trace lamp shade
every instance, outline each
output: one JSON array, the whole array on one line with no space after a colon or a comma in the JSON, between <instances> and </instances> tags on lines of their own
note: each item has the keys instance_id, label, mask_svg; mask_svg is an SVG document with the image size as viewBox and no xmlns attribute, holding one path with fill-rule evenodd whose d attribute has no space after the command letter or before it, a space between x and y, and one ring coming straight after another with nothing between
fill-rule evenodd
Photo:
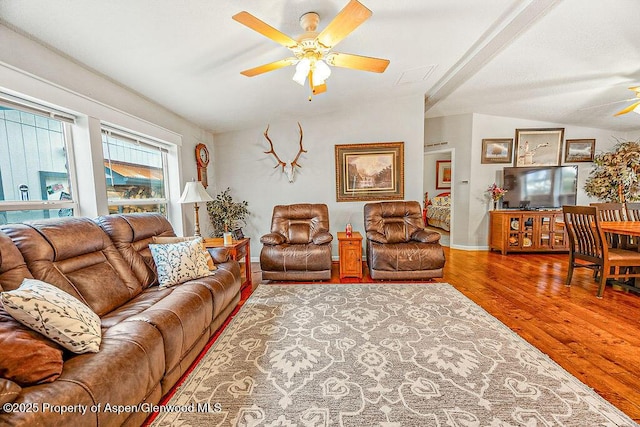
<instances>
[{"instance_id":1,"label":"lamp shade","mask_svg":"<svg viewBox=\"0 0 640 427\"><path fill-rule=\"evenodd\" d=\"M200 181L192 181L186 183L184 190L178 202L182 204L193 203L206 202L214 199L208 194Z\"/></svg>"}]
</instances>

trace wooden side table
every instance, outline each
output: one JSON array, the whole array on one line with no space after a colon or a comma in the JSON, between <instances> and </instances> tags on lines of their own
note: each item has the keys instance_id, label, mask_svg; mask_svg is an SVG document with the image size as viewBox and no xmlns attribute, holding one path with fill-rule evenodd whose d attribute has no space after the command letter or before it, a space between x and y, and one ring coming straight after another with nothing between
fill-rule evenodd
<instances>
[{"instance_id":1,"label":"wooden side table","mask_svg":"<svg viewBox=\"0 0 640 427\"><path fill-rule=\"evenodd\" d=\"M337 232L339 247L339 255L340 279L347 277L354 277L362 279L363 275L362 268L362 236L358 231L353 231L351 237L347 237L346 232Z\"/></svg>"},{"instance_id":2,"label":"wooden side table","mask_svg":"<svg viewBox=\"0 0 640 427\"><path fill-rule=\"evenodd\" d=\"M231 245L224 245L223 238L208 238L203 240L206 248L225 248L229 250L230 258L240 263L241 277L241 289L252 285L251 270L250 243L250 238L245 238L238 240L233 240Z\"/></svg>"}]
</instances>

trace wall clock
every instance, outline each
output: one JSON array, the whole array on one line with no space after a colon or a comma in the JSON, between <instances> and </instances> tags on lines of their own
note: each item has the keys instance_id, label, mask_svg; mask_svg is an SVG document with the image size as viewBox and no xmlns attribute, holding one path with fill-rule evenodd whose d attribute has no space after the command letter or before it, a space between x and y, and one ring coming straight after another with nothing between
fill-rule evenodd
<instances>
[{"instance_id":1,"label":"wall clock","mask_svg":"<svg viewBox=\"0 0 640 427\"><path fill-rule=\"evenodd\" d=\"M198 175L198 179L202 184L206 189L208 185L207 174L207 167L209 163L210 158L208 149L205 144L200 143L196 145L195 151L197 167Z\"/></svg>"}]
</instances>

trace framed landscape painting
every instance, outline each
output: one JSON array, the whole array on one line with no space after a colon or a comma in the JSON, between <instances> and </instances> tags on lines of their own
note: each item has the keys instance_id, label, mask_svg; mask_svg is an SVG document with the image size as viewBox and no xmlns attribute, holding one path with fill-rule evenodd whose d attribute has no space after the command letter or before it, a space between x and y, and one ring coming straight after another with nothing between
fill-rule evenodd
<instances>
[{"instance_id":1,"label":"framed landscape painting","mask_svg":"<svg viewBox=\"0 0 640 427\"><path fill-rule=\"evenodd\" d=\"M516 129L515 154L515 166L519 167L548 166L556 166L561 164L561 150L564 137L564 128L551 128L549 129Z\"/></svg>"},{"instance_id":2,"label":"framed landscape painting","mask_svg":"<svg viewBox=\"0 0 640 427\"><path fill-rule=\"evenodd\" d=\"M565 156L564 162L591 162L594 160L595 144L595 139L566 139Z\"/></svg>"},{"instance_id":3,"label":"framed landscape painting","mask_svg":"<svg viewBox=\"0 0 640 427\"><path fill-rule=\"evenodd\" d=\"M451 161L447 160L436 160L436 189L451 189Z\"/></svg>"},{"instance_id":4,"label":"framed landscape painting","mask_svg":"<svg viewBox=\"0 0 640 427\"><path fill-rule=\"evenodd\" d=\"M404 200L404 142L389 142L387 143L348 144L335 146L336 188L336 198L338 202L353 201L396 200Z\"/></svg>"},{"instance_id":5,"label":"framed landscape painting","mask_svg":"<svg viewBox=\"0 0 640 427\"><path fill-rule=\"evenodd\" d=\"M482 155L481 164L512 163L513 139L482 139Z\"/></svg>"}]
</instances>

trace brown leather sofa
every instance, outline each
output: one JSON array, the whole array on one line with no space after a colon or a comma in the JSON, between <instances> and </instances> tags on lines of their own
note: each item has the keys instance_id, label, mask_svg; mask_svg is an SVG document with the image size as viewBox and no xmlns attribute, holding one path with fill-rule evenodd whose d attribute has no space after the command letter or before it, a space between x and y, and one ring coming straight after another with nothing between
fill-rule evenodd
<instances>
[{"instance_id":1,"label":"brown leather sofa","mask_svg":"<svg viewBox=\"0 0 640 427\"><path fill-rule=\"evenodd\" d=\"M262 273L262 278L266 280L294 280L298 281L329 280L331 276L331 246L332 236L329 232L329 220L328 209L325 204L294 204L274 206L271 227L271 232L261 237L262 248L260 256L260 262Z\"/></svg>"},{"instance_id":2,"label":"brown leather sofa","mask_svg":"<svg viewBox=\"0 0 640 427\"><path fill-rule=\"evenodd\" d=\"M141 425L150 413L148 404L156 405L193 362L215 332L235 308L240 298L240 270L237 262L228 260L226 251L212 253L218 266L214 275L162 289L158 287L155 266L148 247L154 236L175 236L173 229L163 216L156 214L132 214L100 217L94 220L86 218L71 218L46 220L22 224L11 224L0 227L0 291L16 289L24 278L36 278L60 288L87 304L101 318L102 340L98 353L73 354L65 350L61 376L51 382L21 387L5 378L0 378L0 400L4 391L18 395L13 401L16 411L0 411L0 426L98 426ZM88 408L85 413L45 410L44 405L83 405L87 408L100 404L102 409L93 412ZM138 411L129 407L121 412L104 410L106 406L145 404ZM13 351L20 353L21 349L17 344Z\"/></svg>"},{"instance_id":3,"label":"brown leather sofa","mask_svg":"<svg viewBox=\"0 0 640 427\"><path fill-rule=\"evenodd\" d=\"M445 264L444 252L439 242L440 234L436 232L424 230L421 205L416 201L393 201L389 202L367 203L364 207L364 222L366 234L366 256L371 278L386 280L419 280L443 277L443 268Z\"/></svg>"}]
</instances>

